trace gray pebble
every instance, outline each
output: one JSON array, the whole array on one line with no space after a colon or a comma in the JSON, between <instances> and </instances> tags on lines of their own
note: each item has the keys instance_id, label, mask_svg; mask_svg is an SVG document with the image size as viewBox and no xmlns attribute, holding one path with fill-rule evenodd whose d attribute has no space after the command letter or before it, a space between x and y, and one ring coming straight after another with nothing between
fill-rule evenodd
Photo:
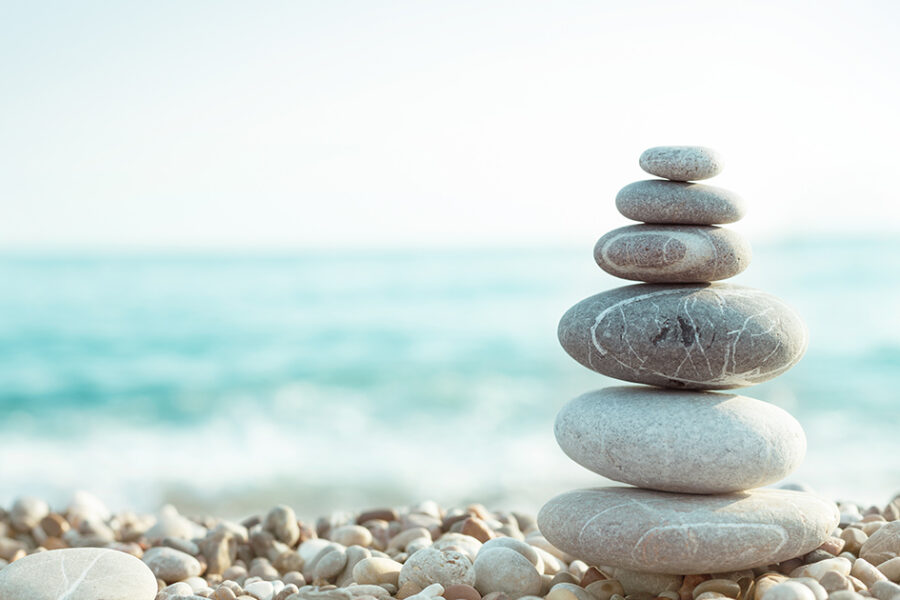
<instances>
[{"instance_id":1,"label":"gray pebble","mask_svg":"<svg viewBox=\"0 0 900 600\"><path fill-rule=\"evenodd\" d=\"M566 312L559 323L558 336L563 348L581 364L604 375L631 382L683 389L726 389L753 385L777 377L798 362L807 348L807 331L800 317L780 299L755 289L717 283L672 285L642 284L612 289L581 301Z\"/></svg>"},{"instance_id":2,"label":"gray pebble","mask_svg":"<svg viewBox=\"0 0 900 600\"><path fill-rule=\"evenodd\" d=\"M659 180L644 180L629 184L620 190L616 197L616 206L620 213L630 219L647 223L670 224L712 225L732 223L741 219L745 213L744 202L738 194L726 189L707 185Z\"/></svg>"},{"instance_id":3,"label":"gray pebble","mask_svg":"<svg viewBox=\"0 0 900 600\"><path fill-rule=\"evenodd\" d=\"M600 238L594 248L594 260L605 271L619 278L654 283L685 283L714 281L729 278L738 274L748 266L752 257L751 245L739 234L729 229L711 226L659 225L643 224L624 227L611 231Z\"/></svg>"},{"instance_id":4,"label":"gray pebble","mask_svg":"<svg viewBox=\"0 0 900 600\"><path fill-rule=\"evenodd\" d=\"M707 179L715 176L721 172L724 167L724 163L719 153L709 147L695 146L657 146L644 151L639 158L640 167L648 173L674 181L693 181Z\"/></svg>"}]
</instances>

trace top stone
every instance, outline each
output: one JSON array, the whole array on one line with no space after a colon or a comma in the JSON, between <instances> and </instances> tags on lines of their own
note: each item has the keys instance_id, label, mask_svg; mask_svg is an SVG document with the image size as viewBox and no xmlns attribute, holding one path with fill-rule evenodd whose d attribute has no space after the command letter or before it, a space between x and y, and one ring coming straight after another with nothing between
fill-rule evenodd
<instances>
[{"instance_id":1,"label":"top stone","mask_svg":"<svg viewBox=\"0 0 900 600\"><path fill-rule=\"evenodd\" d=\"M720 173L724 167L722 158L716 151L710 148L698 146L657 146L643 152L639 160L640 165L643 170L653 175L675 181L694 181L706 179L713 177Z\"/></svg>"}]
</instances>

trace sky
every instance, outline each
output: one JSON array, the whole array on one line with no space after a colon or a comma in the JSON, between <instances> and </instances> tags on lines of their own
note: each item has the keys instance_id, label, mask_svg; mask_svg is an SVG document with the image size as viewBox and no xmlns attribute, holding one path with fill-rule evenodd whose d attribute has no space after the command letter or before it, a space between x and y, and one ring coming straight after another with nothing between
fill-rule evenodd
<instances>
[{"instance_id":1,"label":"sky","mask_svg":"<svg viewBox=\"0 0 900 600\"><path fill-rule=\"evenodd\" d=\"M748 200L748 218L734 226L755 240L801 234L878 235L900 233L900 211L894 174L900 157L900 5L895 2L518 1L248 2L166 0L159 2L0 2L0 248L258 248L590 244L611 227L629 224L613 207L617 189L646 176L636 162L645 147L695 143L717 148L727 158L726 172L709 183L736 190Z\"/></svg>"}]
</instances>

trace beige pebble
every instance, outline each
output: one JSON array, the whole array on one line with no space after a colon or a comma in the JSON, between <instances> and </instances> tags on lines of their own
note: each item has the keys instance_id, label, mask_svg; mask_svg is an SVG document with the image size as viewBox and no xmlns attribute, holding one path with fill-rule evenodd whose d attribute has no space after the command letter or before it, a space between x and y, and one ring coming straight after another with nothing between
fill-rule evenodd
<instances>
[{"instance_id":1,"label":"beige pebble","mask_svg":"<svg viewBox=\"0 0 900 600\"><path fill-rule=\"evenodd\" d=\"M544 536L539 533L539 530L535 529L535 534L526 537L525 542L534 547L539 548L547 552L563 562L567 564L575 560L575 557L553 546Z\"/></svg>"},{"instance_id":2,"label":"beige pebble","mask_svg":"<svg viewBox=\"0 0 900 600\"><path fill-rule=\"evenodd\" d=\"M186 579L193 576L199 575L202 569L198 560L189 554L167 547L154 547L144 552L143 561L157 577L168 583L172 583Z\"/></svg>"},{"instance_id":3,"label":"beige pebble","mask_svg":"<svg viewBox=\"0 0 900 600\"><path fill-rule=\"evenodd\" d=\"M473 537L457 532L449 532L444 534L433 543L432 547L439 550L451 549L463 553L470 561L474 561L478 551L482 548L482 543Z\"/></svg>"},{"instance_id":4,"label":"beige pebble","mask_svg":"<svg viewBox=\"0 0 900 600\"><path fill-rule=\"evenodd\" d=\"M282 504L269 511L263 523L263 529L274 535L278 541L283 542L289 546L293 546L300 538L300 527L297 523L297 516L294 512L293 508Z\"/></svg>"},{"instance_id":5,"label":"beige pebble","mask_svg":"<svg viewBox=\"0 0 900 600\"><path fill-rule=\"evenodd\" d=\"M425 538L431 541L432 537L428 529L421 527L415 527L405 530L399 533L390 539L386 550L389 552L391 551L404 550L409 543L420 538Z\"/></svg>"},{"instance_id":6,"label":"beige pebble","mask_svg":"<svg viewBox=\"0 0 900 600\"><path fill-rule=\"evenodd\" d=\"M858 553L863 543L867 540L868 536L861 529L853 527L849 527L842 532L840 538L845 541L844 550L858 555Z\"/></svg>"},{"instance_id":7,"label":"beige pebble","mask_svg":"<svg viewBox=\"0 0 900 600\"><path fill-rule=\"evenodd\" d=\"M612 579L604 579L606 580L597 581L588 585L585 589L597 600L609 600L616 595L624 598L625 592L623 586L618 580Z\"/></svg>"},{"instance_id":8,"label":"beige pebble","mask_svg":"<svg viewBox=\"0 0 900 600\"><path fill-rule=\"evenodd\" d=\"M511 538L505 537L492 539L483 544L478 555L492 548L504 547L515 551L523 556L531 562L539 573L543 573L544 569L543 561L535 548L525 542Z\"/></svg>"},{"instance_id":9,"label":"beige pebble","mask_svg":"<svg viewBox=\"0 0 900 600\"><path fill-rule=\"evenodd\" d=\"M713 591L706 591L696 596L694 600L712 600L729 598L723 594L719 592Z\"/></svg>"},{"instance_id":10,"label":"beige pebble","mask_svg":"<svg viewBox=\"0 0 900 600\"><path fill-rule=\"evenodd\" d=\"M763 596L763 600L816 600L813 592L807 587L800 583L792 581L786 581L777 584L768 589Z\"/></svg>"},{"instance_id":11,"label":"beige pebble","mask_svg":"<svg viewBox=\"0 0 900 600\"><path fill-rule=\"evenodd\" d=\"M833 592L829 596L829 600L865 600L865 597L858 593L853 591L841 590Z\"/></svg>"},{"instance_id":12,"label":"beige pebble","mask_svg":"<svg viewBox=\"0 0 900 600\"><path fill-rule=\"evenodd\" d=\"M718 578L704 581L699 584L694 588L692 593L694 600L698 600L699 595L708 592L716 592L724 596L737 599L741 591L740 586L734 581Z\"/></svg>"},{"instance_id":13,"label":"beige pebble","mask_svg":"<svg viewBox=\"0 0 900 600\"><path fill-rule=\"evenodd\" d=\"M558 583L551 588L549 592L545 597L545 600L594 600L591 594L576 584L572 583Z\"/></svg>"},{"instance_id":14,"label":"beige pebble","mask_svg":"<svg viewBox=\"0 0 900 600\"><path fill-rule=\"evenodd\" d=\"M818 581L810 577L802 577L791 580L802 584L811 590L816 600L827 600L828 593Z\"/></svg>"},{"instance_id":15,"label":"beige pebble","mask_svg":"<svg viewBox=\"0 0 900 600\"><path fill-rule=\"evenodd\" d=\"M271 600L275 593L274 588L272 583L268 581L257 581L244 586L244 592L249 595L258 600Z\"/></svg>"},{"instance_id":16,"label":"beige pebble","mask_svg":"<svg viewBox=\"0 0 900 600\"><path fill-rule=\"evenodd\" d=\"M329 580L335 578L345 568L347 561L347 556L346 549L342 548L335 548L330 551L325 553L316 563L313 572L314 579L319 580Z\"/></svg>"},{"instance_id":17,"label":"beige pebble","mask_svg":"<svg viewBox=\"0 0 900 600\"><path fill-rule=\"evenodd\" d=\"M839 573L834 571L831 571L822 576L820 583L828 593L842 590L853 591L853 586L848 577Z\"/></svg>"},{"instance_id":18,"label":"beige pebble","mask_svg":"<svg viewBox=\"0 0 900 600\"><path fill-rule=\"evenodd\" d=\"M900 556L900 521L892 521L885 524L879 529L870 535L860 548L859 556L876 566L894 557Z\"/></svg>"},{"instance_id":19,"label":"beige pebble","mask_svg":"<svg viewBox=\"0 0 900 600\"><path fill-rule=\"evenodd\" d=\"M864 583L867 587L871 587L878 581L886 581L887 577L879 570L870 563L864 559L858 558L853 564L850 574Z\"/></svg>"},{"instance_id":20,"label":"beige pebble","mask_svg":"<svg viewBox=\"0 0 900 600\"><path fill-rule=\"evenodd\" d=\"M900 600L900 585L886 580L876 582L869 590L873 596L879 600Z\"/></svg>"},{"instance_id":21,"label":"beige pebble","mask_svg":"<svg viewBox=\"0 0 900 600\"><path fill-rule=\"evenodd\" d=\"M527 595L537 595L541 590L542 581L541 576L533 563L521 553L509 547L497 546L480 551L474 563L474 568L476 576L475 587L483 596L493 592L503 592L512 600Z\"/></svg>"},{"instance_id":22,"label":"beige pebble","mask_svg":"<svg viewBox=\"0 0 900 600\"><path fill-rule=\"evenodd\" d=\"M389 583L393 585L398 585L399 575L402 568L401 564L389 558L378 558L370 557L360 561L353 567L353 580L360 584L378 584Z\"/></svg>"},{"instance_id":23,"label":"beige pebble","mask_svg":"<svg viewBox=\"0 0 900 600\"><path fill-rule=\"evenodd\" d=\"M769 572L762 575L756 579L754 587L754 600L761 600L762 598L768 590L778 584L788 580L788 577L779 573Z\"/></svg>"},{"instance_id":24,"label":"beige pebble","mask_svg":"<svg viewBox=\"0 0 900 600\"><path fill-rule=\"evenodd\" d=\"M345 567L335 580L336 585L340 587L345 587L351 584L354 580L353 571L358 563L373 556L373 552L367 548L354 545L346 549L346 553L347 559ZM388 558L385 555L376 558Z\"/></svg>"},{"instance_id":25,"label":"beige pebble","mask_svg":"<svg viewBox=\"0 0 900 600\"><path fill-rule=\"evenodd\" d=\"M842 557L836 557L834 558L820 561L808 565L804 565L795 569L790 573L791 577L811 577L819 581L828 571L834 571L844 575L849 575L851 570L852 565L850 561Z\"/></svg>"},{"instance_id":26,"label":"beige pebble","mask_svg":"<svg viewBox=\"0 0 900 600\"><path fill-rule=\"evenodd\" d=\"M370 546L373 541L372 533L366 528L359 525L345 525L335 529L330 532L330 539L335 542L345 546L359 545L365 547Z\"/></svg>"},{"instance_id":27,"label":"beige pebble","mask_svg":"<svg viewBox=\"0 0 900 600\"><path fill-rule=\"evenodd\" d=\"M868 522L864 522L861 528L864 533L869 536L873 535L876 532L884 526L887 523L883 521L872 521Z\"/></svg>"},{"instance_id":28,"label":"beige pebble","mask_svg":"<svg viewBox=\"0 0 900 600\"><path fill-rule=\"evenodd\" d=\"M896 582L900 581L900 557L896 557L883 562L877 566L878 570L882 572L885 576L885 577L891 581Z\"/></svg>"},{"instance_id":29,"label":"beige pebble","mask_svg":"<svg viewBox=\"0 0 900 600\"><path fill-rule=\"evenodd\" d=\"M235 600L237 596L230 588L222 586L218 586L210 597L213 600Z\"/></svg>"},{"instance_id":30,"label":"beige pebble","mask_svg":"<svg viewBox=\"0 0 900 600\"><path fill-rule=\"evenodd\" d=\"M831 536L822 543L819 547L820 550L823 550L835 556L839 554L845 547L845 540L839 537Z\"/></svg>"}]
</instances>

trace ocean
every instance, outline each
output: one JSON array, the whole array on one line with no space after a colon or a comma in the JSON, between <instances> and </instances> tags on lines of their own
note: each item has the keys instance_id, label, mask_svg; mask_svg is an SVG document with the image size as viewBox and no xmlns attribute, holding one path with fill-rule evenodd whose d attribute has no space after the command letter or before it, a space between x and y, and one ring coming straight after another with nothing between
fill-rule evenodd
<instances>
[{"instance_id":1,"label":"ocean","mask_svg":"<svg viewBox=\"0 0 900 600\"><path fill-rule=\"evenodd\" d=\"M575 248L301 251L290 253L3 254L0 261L0 506L23 494L39 495L59 505L77 488L92 491L114 508L150 510L170 501L188 511L241 516L282 502L294 505L302 516L433 499L446 505L470 502L534 511L549 497L570 488L604 481L568 460L555 443L552 429L555 412L574 395L616 382L586 370L566 355L556 340L556 322L567 308L584 297L625 283L604 274L593 262L589 245ZM884 504L900 489L900 240L891 236L845 239L823 235L756 244L752 266L733 282L763 289L793 304L810 328L810 347L804 359L784 376L740 392L781 406L796 416L808 434L808 458L789 481L804 482L830 498Z\"/></svg>"}]
</instances>

